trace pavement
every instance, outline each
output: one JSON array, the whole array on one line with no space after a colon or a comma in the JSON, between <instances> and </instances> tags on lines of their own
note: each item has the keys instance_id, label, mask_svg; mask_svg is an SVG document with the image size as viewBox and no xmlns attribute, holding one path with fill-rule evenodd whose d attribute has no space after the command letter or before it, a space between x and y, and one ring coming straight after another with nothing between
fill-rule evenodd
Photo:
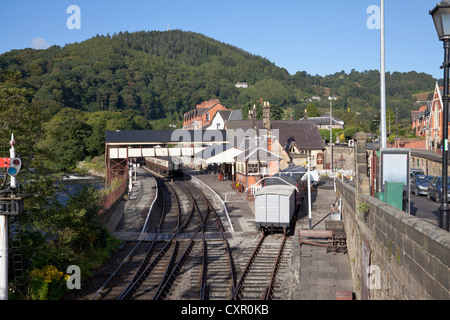
<instances>
[{"instance_id":1,"label":"pavement","mask_svg":"<svg viewBox=\"0 0 450 320\"><path fill-rule=\"evenodd\" d=\"M335 300L337 291L348 291L353 292L352 277L350 263L348 254L332 252L327 253L327 248L302 244L300 247L296 241L297 246L294 247L295 255L299 256L300 270L300 289L296 296L300 300ZM336 194L334 191L334 179L323 179L322 183L312 191L311 212L311 226L313 230L325 230L326 225L326 221L330 219L329 215L332 203L336 201ZM310 222L307 202L305 202L300 209L299 216L296 227L296 238L300 229L309 229Z\"/></svg>"},{"instance_id":2,"label":"pavement","mask_svg":"<svg viewBox=\"0 0 450 320\"><path fill-rule=\"evenodd\" d=\"M137 180L133 184L132 191L129 195L127 201L122 201L111 217L107 229L112 231L113 236L124 241L137 241L142 234L143 227L147 219L152 203L156 196L156 189L157 187L155 179L147 172L143 168L138 168L137 175Z\"/></svg>"}]
</instances>

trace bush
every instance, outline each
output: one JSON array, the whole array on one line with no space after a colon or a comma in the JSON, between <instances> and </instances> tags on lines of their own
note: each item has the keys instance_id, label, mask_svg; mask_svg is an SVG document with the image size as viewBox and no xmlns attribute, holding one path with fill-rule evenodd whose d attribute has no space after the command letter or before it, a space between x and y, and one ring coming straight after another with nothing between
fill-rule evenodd
<instances>
[{"instance_id":1,"label":"bush","mask_svg":"<svg viewBox=\"0 0 450 320\"><path fill-rule=\"evenodd\" d=\"M69 277L52 265L48 265L41 269L35 269L30 272L30 287L28 297L28 299L35 300L59 300L63 296L67 289L66 282Z\"/></svg>"}]
</instances>

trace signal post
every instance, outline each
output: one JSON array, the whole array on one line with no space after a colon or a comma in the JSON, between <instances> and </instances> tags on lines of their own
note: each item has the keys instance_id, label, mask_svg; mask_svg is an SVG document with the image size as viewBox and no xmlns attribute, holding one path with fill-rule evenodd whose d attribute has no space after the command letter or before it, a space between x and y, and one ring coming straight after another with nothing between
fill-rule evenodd
<instances>
[{"instance_id":1,"label":"signal post","mask_svg":"<svg viewBox=\"0 0 450 320\"><path fill-rule=\"evenodd\" d=\"M22 160L16 157L14 136L12 135L10 143L11 146L10 151L10 158L0 158L0 168L7 168L6 172L10 179L9 187L7 184L4 190L0 190L0 300L8 300L8 291L9 287L8 282L8 243L9 231L8 222L9 216L13 216L17 215L23 211L23 198L22 198L16 194L16 190L17 186L16 177L20 170L22 165Z\"/></svg>"}]
</instances>

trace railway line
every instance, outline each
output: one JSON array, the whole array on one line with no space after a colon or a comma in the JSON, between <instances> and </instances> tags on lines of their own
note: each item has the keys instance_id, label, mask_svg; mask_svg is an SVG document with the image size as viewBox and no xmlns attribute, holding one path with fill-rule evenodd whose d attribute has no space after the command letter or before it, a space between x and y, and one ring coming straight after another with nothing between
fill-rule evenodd
<instances>
[{"instance_id":1,"label":"railway line","mask_svg":"<svg viewBox=\"0 0 450 320\"><path fill-rule=\"evenodd\" d=\"M286 264L283 259L286 248L286 237L282 235L268 235L261 233L258 243L252 252L244 251L244 257L251 256L242 268L242 257L239 253L240 262L237 269L228 240L230 236L226 231L212 201L198 188L183 178L171 183L161 177L156 178L158 186L158 196L148 220L145 239L137 242L133 248L117 269L96 293L92 296L91 300L157 300L161 299L188 300L232 300L273 299L279 288L276 281L278 272Z\"/></svg>"},{"instance_id":2,"label":"railway line","mask_svg":"<svg viewBox=\"0 0 450 320\"><path fill-rule=\"evenodd\" d=\"M277 280L278 273L282 271L281 269L286 269L286 262L282 259L288 255L286 251L288 237L284 234L267 235L264 231L260 234L258 242L242 271L241 276L233 293L232 300L271 300L275 298L275 292L281 292Z\"/></svg>"}]
</instances>

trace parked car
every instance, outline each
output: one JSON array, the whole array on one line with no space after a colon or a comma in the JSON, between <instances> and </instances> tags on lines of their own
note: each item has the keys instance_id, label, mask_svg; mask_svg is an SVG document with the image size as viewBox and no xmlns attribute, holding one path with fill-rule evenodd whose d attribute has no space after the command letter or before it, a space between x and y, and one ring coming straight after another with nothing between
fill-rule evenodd
<instances>
[{"instance_id":1,"label":"parked car","mask_svg":"<svg viewBox=\"0 0 450 320\"><path fill-rule=\"evenodd\" d=\"M424 173L421 169L411 168L410 171L410 178L412 178L417 175L424 175Z\"/></svg>"},{"instance_id":2,"label":"parked car","mask_svg":"<svg viewBox=\"0 0 450 320\"><path fill-rule=\"evenodd\" d=\"M438 177L434 177L430 183L429 184L427 195L427 199L432 199L436 201L436 202L440 202L441 201L442 193L442 178L443 177L439 176ZM447 197L450 201L450 177L448 177L447 184Z\"/></svg>"},{"instance_id":3,"label":"parked car","mask_svg":"<svg viewBox=\"0 0 450 320\"><path fill-rule=\"evenodd\" d=\"M415 176L411 178L410 184L410 188L411 192L412 193L416 195L427 195L428 191L428 188L430 183L434 177L429 175L415 175Z\"/></svg>"}]
</instances>

